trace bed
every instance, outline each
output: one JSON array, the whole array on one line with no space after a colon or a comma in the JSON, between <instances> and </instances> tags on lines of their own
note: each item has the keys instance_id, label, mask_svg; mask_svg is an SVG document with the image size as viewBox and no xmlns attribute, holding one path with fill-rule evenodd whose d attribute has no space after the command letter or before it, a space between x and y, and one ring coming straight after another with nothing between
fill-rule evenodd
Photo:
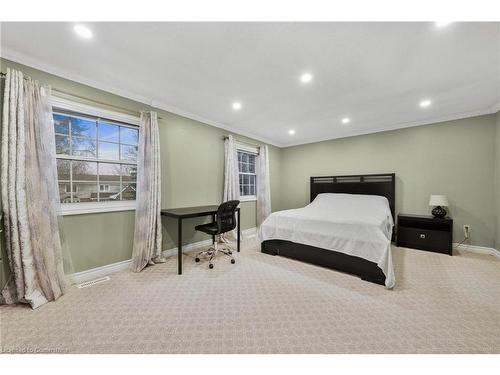
<instances>
[{"instance_id":1,"label":"bed","mask_svg":"<svg viewBox=\"0 0 500 375\"><path fill-rule=\"evenodd\" d=\"M310 204L302 208L275 212L268 217L259 228L259 237L261 241L261 251L267 254L287 257L359 276L364 280L383 285L389 289L395 286L395 279L392 261L391 244L395 203L395 174L379 174L375 175L362 175L315 177L310 177Z\"/></svg>"}]
</instances>

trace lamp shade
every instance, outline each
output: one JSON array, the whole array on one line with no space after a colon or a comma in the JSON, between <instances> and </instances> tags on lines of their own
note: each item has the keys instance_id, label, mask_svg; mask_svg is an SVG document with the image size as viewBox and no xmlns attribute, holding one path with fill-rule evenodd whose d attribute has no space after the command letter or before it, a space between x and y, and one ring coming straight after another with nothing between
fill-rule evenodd
<instances>
[{"instance_id":1,"label":"lamp shade","mask_svg":"<svg viewBox=\"0 0 500 375\"><path fill-rule=\"evenodd\" d=\"M445 195L431 195L430 198L429 202L429 206L445 206L445 207L449 205L447 198Z\"/></svg>"}]
</instances>

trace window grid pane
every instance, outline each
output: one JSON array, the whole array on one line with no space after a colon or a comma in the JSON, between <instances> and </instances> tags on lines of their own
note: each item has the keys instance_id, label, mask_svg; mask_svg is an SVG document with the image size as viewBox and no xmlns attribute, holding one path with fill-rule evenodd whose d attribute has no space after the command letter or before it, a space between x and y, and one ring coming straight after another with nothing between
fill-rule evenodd
<instances>
[{"instance_id":1,"label":"window grid pane","mask_svg":"<svg viewBox=\"0 0 500 375\"><path fill-rule=\"evenodd\" d=\"M71 131L71 136L78 136L92 139L96 139L97 121L86 118L70 117Z\"/></svg>"},{"instance_id":2,"label":"window grid pane","mask_svg":"<svg viewBox=\"0 0 500 375\"><path fill-rule=\"evenodd\" d=\"M99 139L103 141L114 142L119 143L119 131L120 127L118 125L105 123L103 122L98 122L98 135Z\"/></svg>"},{"instance_id":3,"label":"window grid pane","mask_svg":"<svg viewBox=\"0 0 500 375\"><path fill-rule=\"evenodd\" d=\"M55 114L53 115L54 125L54 130L56 134L67 135L69 135L70 131L69 130L69 117L64 115Z\"/></svg>"},{"instance_id":4,"label":"window grid pane","mask_svg":"<svg viewBox=\"0 0 500 375\"><path fill-rule=\"evenodd\" d=\"M134 129L122 126L121 128L120 126L120 143L128 145L137 146L138 144L139 131L138 129Z\"/></svg>"}]
</instances>

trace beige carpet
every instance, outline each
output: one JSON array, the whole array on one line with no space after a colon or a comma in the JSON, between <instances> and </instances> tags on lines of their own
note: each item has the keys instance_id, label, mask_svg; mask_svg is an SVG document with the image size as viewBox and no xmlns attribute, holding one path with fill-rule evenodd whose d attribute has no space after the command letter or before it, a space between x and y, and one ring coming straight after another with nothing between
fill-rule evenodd
<instances>
[{"instance_id":1,"label":"beige carpet","mask_svg":"<svg viewBox=\"0 0 500 375\"><path fill-rule=\"evenodd\" d=\"M114 274L111 281L83 289L74 288L55 303L50 303L34 311L22 306L0 307L1 351L6 352L112 353L500 353L500 262L491 256L463 254L452 257L409 249L393 248L397 285L392 291L352 276L291 260L258 253L256 244L247 242L234 265L220 257L214 269L209 271L206 263L196 264L191 257L185 257L183 277L176 274L176 258L171 258L166 264L149 267L139 275L126 271Z\"/></svg>"}]
</instances>

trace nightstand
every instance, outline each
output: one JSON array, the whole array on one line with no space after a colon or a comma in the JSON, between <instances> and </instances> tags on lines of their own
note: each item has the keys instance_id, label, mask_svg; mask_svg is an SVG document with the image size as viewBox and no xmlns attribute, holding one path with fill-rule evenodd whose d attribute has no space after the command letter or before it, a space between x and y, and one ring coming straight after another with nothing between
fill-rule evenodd
<instances>
[{"instance_id":1,"label":"nightstand","mask_svg":"<svg viewBox=\"0 0 500 375\"><path fill-rule=\"evenodd\" d=\"M397 222L397 247L406 247L452 255L452 242L453 220L449 218L434 218L433 216L415 215L409 215L399 214Z\"/></svg>"}]
</instances>

